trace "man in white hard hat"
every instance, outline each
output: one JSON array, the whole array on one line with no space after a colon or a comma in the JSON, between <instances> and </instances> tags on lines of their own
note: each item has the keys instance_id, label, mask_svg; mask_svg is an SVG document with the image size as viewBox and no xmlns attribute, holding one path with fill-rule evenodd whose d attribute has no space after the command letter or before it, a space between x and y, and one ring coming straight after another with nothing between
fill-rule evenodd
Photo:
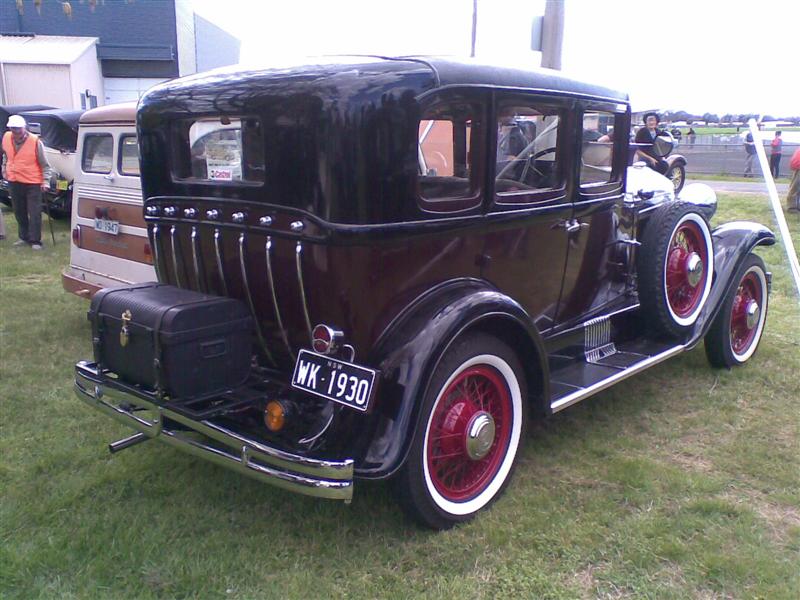
<instances>
[{"instance_id":1,"label":"man in white hard hat","mask_svg":"<svg viewBox=\"0 0 800 600\"><path fill-rule=\"evenodd\" d=\"M13 115L8 118L7 126L10 131L4 134L2 140L2 175L10 184L11 199L18 226L19 239L14 245L19 246L28 244L35 250L41 250L41 227L42 191L49 189L50 169L45 157L42 143L37 136L27 131L25 119L19 115Z\"/></svg>"}]
</instances>

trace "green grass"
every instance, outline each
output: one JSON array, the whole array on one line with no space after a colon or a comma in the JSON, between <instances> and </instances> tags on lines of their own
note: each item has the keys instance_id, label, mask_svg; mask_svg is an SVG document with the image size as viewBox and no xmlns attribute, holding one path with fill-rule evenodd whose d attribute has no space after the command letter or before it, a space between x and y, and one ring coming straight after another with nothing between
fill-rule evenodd
<instances>
[{"instance_id":1,"label":"green grass","mask_svg":"<svg viewBox=\"0 0 800 600\"><path fill-rule=\"evenodd\" d=\"M111 457L105 444L130 432L79 402L71 393L73 362L91 355L85 301L62 292L58 276L68 255L68 226L58 222L58 245L39 252L12 248L14 221L6 212L10 238L0 243L0 494L0 598L390 598L742 598L795 599L800 597L800 453L798 448L800 383L800 312L780 247L761 251L775 276L769 318L761 349L747 366L729 372L709 369L701 347L658 366L549 419L532 425L513 484L492 509L469 524L441 534L419 529L403 517L385 484L358 482L352 506L290 495L152 442ZM721 195L718 222L738 218L771 223L766 197ZM790 215L792 231L800 243L800 219Z\"/></svg>"},{"instance_id":2,"label":"green grass","mask_svg":"<svg viewBox=\"0 0 800 600\"><path fill-rule=\"evenodd\" d=\"M687 180L727 181L734 182L757 183L762 183L765 181L763 177L758 176L751 178L727 174L687 173ZM787 184L791 182L791 177L782 176L774 180L777 183L785 183Z\"/></svg>"}]
</instances>

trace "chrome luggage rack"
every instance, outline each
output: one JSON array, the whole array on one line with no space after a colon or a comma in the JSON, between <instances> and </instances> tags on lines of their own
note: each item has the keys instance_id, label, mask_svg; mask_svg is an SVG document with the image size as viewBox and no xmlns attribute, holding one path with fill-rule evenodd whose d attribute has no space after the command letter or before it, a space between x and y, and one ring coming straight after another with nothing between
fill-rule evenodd
<instances>
[{"instance_id":1,"label":"chrome luggage rack","mask_svg":"<svg viewBox=\"0 0 800 600\"><path fill-rule=\"evenodd\" d=\"M137 431L133 436L110 445L110 449L114 452L151 439L157 439L178 449L278 487L311 496L351 501L353 490L353 459L323 460L290 453L232 431L211 420L204 411L179 410L173 406L159 404L152 394L119 381L90 361L80 361L75 368L75 392L79 398L94 408ZM142 418L137 412L149 412L152 418ZM226 410L235 409L235 404L226 404Z\"/></svg>"}]
</instances>

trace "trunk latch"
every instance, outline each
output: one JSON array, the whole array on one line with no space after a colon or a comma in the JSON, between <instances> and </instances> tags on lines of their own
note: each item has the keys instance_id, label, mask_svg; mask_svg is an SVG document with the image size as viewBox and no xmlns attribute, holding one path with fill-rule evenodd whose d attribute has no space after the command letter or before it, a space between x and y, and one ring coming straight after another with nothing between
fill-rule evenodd
<instances>
[{"instance_id":1,"label":"trunk latch","mask_svg":"<svg viewBox=\"0 0 800 600\"><path fill-rule=\"evenodd\" d=\"M128 324L131 320L132 316L130 310L126 309L121 315L122 325L120 332L119 342L121 347L126 347L129 341L130 335Z\"/></svg>"}]
</instances>

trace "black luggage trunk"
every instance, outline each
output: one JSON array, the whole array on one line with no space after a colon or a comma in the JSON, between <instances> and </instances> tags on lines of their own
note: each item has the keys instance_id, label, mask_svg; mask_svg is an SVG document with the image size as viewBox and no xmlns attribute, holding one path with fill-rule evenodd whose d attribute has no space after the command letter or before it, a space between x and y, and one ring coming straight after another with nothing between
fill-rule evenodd
<instances>
[{"instance_id":1,"label":"black luggage trunk","mask_svg":"<svg viewBox=\"0 0 800 600\"><path fill-rule=\"evenodd\" d=\"M138 285L103 289L93 297L88 316L92 324L95 361L118 375L121 381L141 386L173 401L209 396L239 386L247 379L251 366L253 321L246 307L235 299L212 296L159 283L147 283Z\"/></svg>"}]
</instances>

